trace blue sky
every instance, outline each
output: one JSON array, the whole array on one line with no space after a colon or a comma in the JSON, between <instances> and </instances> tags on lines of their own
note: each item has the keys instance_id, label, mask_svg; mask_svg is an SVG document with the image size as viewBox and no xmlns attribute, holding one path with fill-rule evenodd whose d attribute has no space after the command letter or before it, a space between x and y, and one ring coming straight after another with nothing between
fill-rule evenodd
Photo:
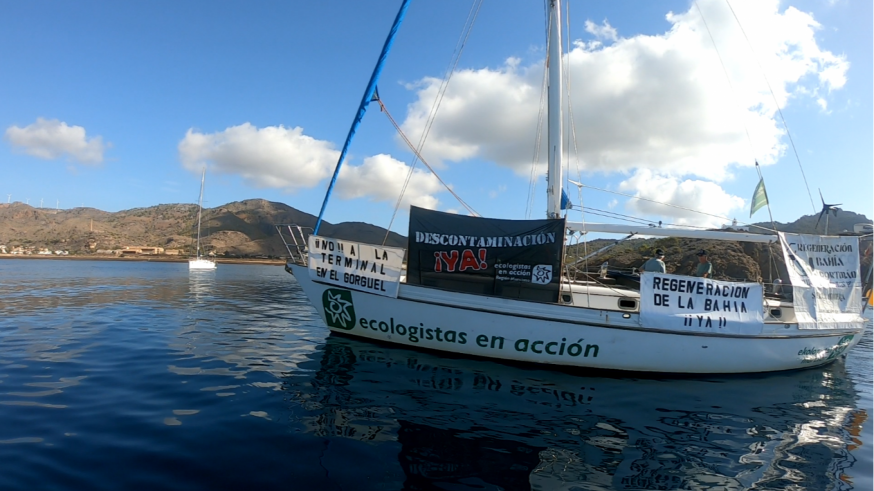
<instances>
[{"instance_id":1,"label":"blue sky","mask_svg":"<svg viewBox=\"0 0 874 491\"><path fill-rule=\"evenodd\" d=\"M0 4L0 198L63 209L84 206L110 211L197 200L200 169L207 166L206 207L249 198L264 198L317 214L339 151L400 1L263 2L60 2L40 0ZM827 201L872 217L872 209L872 85L872 2L837 0L761 1L642 1L569 1L570 52L565 55L575 138L570 138L569 178L621 195L585 188L581 199L587 208L671 223L718 227L726 216L755 222L768 220L764 208L749 220L749 202L758 179L753 161L761 162L775 220L790 221L819 209L819 188ZM423 155L445 181L480 215L503 218L543 217L545 211L544 158L534 158L545 45L543 3L535 0L484 1L429 133ZM379 93L390 113L413 142L417 142L471 7L471 1L413 1L379 83ZM413 157L385 116L372 104L355 139L325 219L331 222L362 221L387 226ZM464 213L461 205L418 163L402 203ZM636 196L710 213L702 215L624 196ZM402 211L392 229L406 233L406 214ZM800 159L814 202L813 207L798 164ZM581 202L576 186L568 187L573 202ZM534 198L528 200L533 164ZM588 213L589 221L614 221Z\"/></svg>"}]
</instances>

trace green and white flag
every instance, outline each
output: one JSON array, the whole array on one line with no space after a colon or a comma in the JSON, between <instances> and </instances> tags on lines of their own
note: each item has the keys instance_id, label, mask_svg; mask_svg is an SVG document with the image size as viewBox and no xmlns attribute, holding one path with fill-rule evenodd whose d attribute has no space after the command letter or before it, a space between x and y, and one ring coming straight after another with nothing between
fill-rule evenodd
<instances>
[{"instance_id":1,"label":"green and white flag","mask_svg":"<svg viewBox=\"0 0 874 491\"><path fill-rule=\"evenodd\" d=\"M760 178L759 182L755 189L751 202L751 206L750 217L758 210L768 204L768 200L763 178Z\"/></svg>"}]
</instances>

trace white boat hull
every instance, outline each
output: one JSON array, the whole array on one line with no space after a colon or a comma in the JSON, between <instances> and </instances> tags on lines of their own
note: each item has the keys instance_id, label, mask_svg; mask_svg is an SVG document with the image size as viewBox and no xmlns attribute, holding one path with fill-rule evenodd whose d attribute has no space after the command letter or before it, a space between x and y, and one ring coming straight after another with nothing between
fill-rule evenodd
<instances>
[{"instance_id":1,"label":"white boat hull","mask_svg":"<svg viewBox=\"0 0 874 491\"><path fill-rule=\"evenodd\" d=\"M212 260L208 259L200 258L195 259L189 259L189 270L212 270L216 269L216 262Z\"/></svg>"},{"instance_id":2,"label":"white boat hull","mask_svg":"<svg viewBox=\"0 0 874 491\"><path fill-rule=\"evenodd\" d=\"M680 373L748 373L797 369L824 365L837 359L860 341L862 330L861 322L858 330L799 330L787 324L770 325L763 335L717 335L648 329L640 325L638 314L523 301L453 292L402 284L397 299L340 288L311 280L307 267L290 264L285 267L293 274L331 331L368 339L465 355L539 364L628 371ZM333 298L352 305L344 307L351 318L337 318L337 303L329 304L328 290Z\"/></svg>"}]
</instances>

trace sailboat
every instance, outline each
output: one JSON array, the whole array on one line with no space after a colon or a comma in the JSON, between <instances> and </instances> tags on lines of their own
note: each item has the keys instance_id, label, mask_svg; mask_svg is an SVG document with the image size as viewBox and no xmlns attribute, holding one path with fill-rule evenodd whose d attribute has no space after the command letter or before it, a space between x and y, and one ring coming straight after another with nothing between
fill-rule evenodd
<instances>
[{"instance_id":1,"label":"sailboat","mask_svg":"<svg viewBox=\"0 0 874 491\"><path fill-rule=\"evenodd\" d=\"M629 371L698 374L768 372L820 366L837 360L861 340L863 330L858 238L787 234L766 235L720 231L686 230L572 222L562 215L561 62L561 37L560 0L548 1L548 180L546 220L502 220L457 215L411 207L408 249L358 243L319 235L322 216L351 138L373 94L381 65L375 68L343 148L316 225L309 235L301 227L289 227L287 271L293 275L331 332L383 342L462 355L551 366ZM641 272L639 289L603 284L596 279L574 280L563 273L567 232L617 233L780 244L788 268L791 294L765 295L763 283L726 281L653 272ZM379 60L383 61L409 2L404 0Z\"/></svg>"},{"instance_id":2,"label":"sailboat","mask_svg":"<svg viewBox=\"0 0 874 491\"><path fill-rule=\"evenodd\" d=\"M212 270L216 269L216 262L208 257L201 255L201 226L203 194L205 181L205 170L204 168L202 175L199 199L198 203L197 222L196 249L196 253L195 257L189 259L189 270Z\"/></svg>"}]
</instances>

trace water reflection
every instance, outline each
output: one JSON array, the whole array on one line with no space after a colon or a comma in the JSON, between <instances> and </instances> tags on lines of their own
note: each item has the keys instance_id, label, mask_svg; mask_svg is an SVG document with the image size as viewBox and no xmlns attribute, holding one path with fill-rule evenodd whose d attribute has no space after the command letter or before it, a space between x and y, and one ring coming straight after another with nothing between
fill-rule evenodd
<instances>
[{"instance_id":1,"label":"water reflection","mask_svg":"<svg viewBox=\"0 0 874 491\"><path fill-rule=\"evenodd\" d=\"M10 261L0 262L0 312L0 453L0 458L20 474L0 473L0 489L35 489L43 487L131 488L153 479L163 489L266 487L293 479L300 488L406 489L850 489L848 474L867 480L855 489L870 489L870 457L858 448L872 439L867 410L871 405L871 336L868 332L845 365L772 376L698 379L615 379L506 366L493 362L443 357L330 336L293 279L278 267L229 265L207 275L190 275L185 264Z\"/></svg>"},{"instance_id":2,"label":"water reflection","mask_svg":"<svg viewBox=\"0 0 874 491\"><path fill-rule=\"evenodd\" d=\"M188 277L190 299L195 302L195 306L198 304L202 304L207 302L213 298L212 294L216 281L216 271L193 270L189 272L189 279Z\"/></svg>"},{"instance_id":3,"label":"water reflection","mask_svg":"<svg viewBox=\"0 0 874 491\"><path fill-rule=\"evenodd\" d=\"M296 284L288 286L286 273L279 268L264 266L244 266L235 271L232 264L219 270L205 274L191 274L188 279L188 298L184 305L185 316L173 323L175 330L168 340L170 350L174 352L174 363L168 366L170 372L182 375L227 375L242 380L251 372L267 372L277 376L295 368L296 362L306 360L324 336L325 330L311 328L318 317ZM253 267L260 269L261 274L252 274Z\"/></svg>"},{"instance_id":4,"label":"water reflection","mask_svg":"<svg viewBox=\"0 0 874 491\"><path fill-rule=\"evenodd\" d=\"M621 379L585 376L504 365L485 361L446 358L332 335L310 361L298 364L299 372L286 374L283 384L308 431L317 436L347 438L382 445L396 441L401 447L395 464L404 469L407 489L445 488L512 489L851 489L844 471L855 462L848 445L868 416L864 409L855 409L856 393L842 363L823 369L771 375L700 379Z\"/></svg>"},{"instance_id":5,"label":"water reflection","mask_svg":"<svg viewBox=\"0 0 874 491\"><path fill-rule=\"evenodd\" d=\"M184 298L185 286L179 277L168 276L173 272L181 269L184 265L180 263L154 264L143 262L119 264L113 261L75 261L21 260L2 259L0 265L0 314L19 316L26 313L57 317L67 309L82 310L86 308L121 306L132 304L172 305Z\"/></svg>"}]
</instances>

